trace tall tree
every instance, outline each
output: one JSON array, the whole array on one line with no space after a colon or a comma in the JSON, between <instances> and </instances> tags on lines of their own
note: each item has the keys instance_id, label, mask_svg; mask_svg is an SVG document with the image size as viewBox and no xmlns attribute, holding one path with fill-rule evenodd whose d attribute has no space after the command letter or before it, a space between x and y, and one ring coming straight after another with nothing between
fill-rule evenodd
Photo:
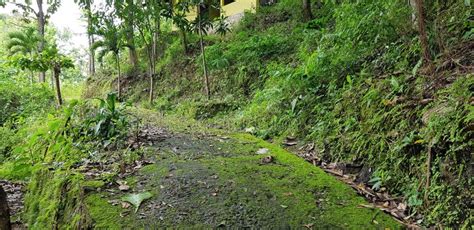
<instances>
[{"instance_id":1,"label":"tall tree","mask_svg":"<svg viewBox=\"0 0 474 230\"><path fill-rule=\"evenodd\" d=\"M422 55L426 65L431 69L432 59L431 61L431 56L429 48L428 38L426 28L424 6L423 0L416 0L416 8L418 19L418 28L420 39L421 46L422 50Z\"/></svg>"},{"instance_id":2,"label":"tall tree","mask_svg":"<svg viewBox=\"0 0 474 230\"><path fill-rule=\"evenodd\" d=\"M207 66L204 38L208 31L214 29L217 33L224 34L229 31L229 26L227 22L226 23L227 18L223 16L215 18L211 18L208 13L210 8L220 9L220 4L209 4L209 2L205 0L189 0L187 1L183 0L178 3L178 8L180 12L189 12L193 9L196 9L197 13L196 18L188 25L184 24L187 23L187 20L183 20L182 13L176 14L173 18L175 22L183 23L184 28L192 28L192 30L198 34L199 38L200 48L201 52L202 64L204 80L205 92L208 100L211 96L209 77L209 74Z\"/></svg>"},{"instance_id":3,"label":"tall tree","mask_svg":"<svg viewBox=\"0 0 474 230\"><path fill-rule=\"evenodd\" d=\"M75 0L83 10L86 18L87 24L87 28L88 44L89 48L88 67L88 72L89 76L94 76L95 74L96 69L95 64L95 53L92 49L92 46L95 42L94 31L94 27L95 19L93 15L92 8L93 0Z\"/></svg>"},{"instance_id":4,"label":"tall tree","mask_svg":"<svg viewBox=\"0 0 474 230\"><path fill-rule=\"evenodd\" d=\"M44 64L49 67L53 73L54 82L58 104L60 107L63 103L63 100L61 92L60 80L60 76L62 69L69 68L73 68L74 66L72 60L67 57L59 52L55 45L54 47L43 52L44 55L42 56Z\"/></svg>"},{"instance_id":5,"label":"tall tree","mask_svg":"<svg viewBox=\"0 0 474 230\"><path fill-rule=\"evenodd\" d=\"M19 54L31 57L37 52L37 45L40 39L38 37L35 28L30 27L26 27L23 31L16 31L8 34L9 40L6 45L7 49L9 50L11 55ZM34 82L33 71L29 70L31 71L30 80L33 85Z\"/></svg>"},{"instance_id":6,"label":"tall tree","mask_svg":"<svg viewBox=\"0 0 474 230\"><path fill-rule=\"evenodd\" d=\"M164 3L160 0L149 0L140 7L136 9L137 23L137 28L144 43L148 61L148 73L150 80L149 96L149 100L150 104L153 104L154 96L154 80L156 73L156 61L158 57L158 49L160 33L160 28L162 13L166 16L166 12L169 12L168 4Z\"/></svg>"},{"instance_id":7,"label":"tall tree","mask_svg":"<svg viewBox=\"0 0 474 230\"><path fill-rule=\"evenodd\" d=\"M204 77L205 88L206 94L208 101L210 98L210 88L208 72L207 65L206 56L203 39L203 34L207 32L208 28L212 26L211 22L208 20L209 18L201 12L202 6L203 8L202 4L206 4L202 1L197 5L198 11L197 16L197 20L195 23L195 30L199 35L199 40L200 46L203 65Z\"/></svg>"},{"instance_id":8,"label":"tall tree","mask_svg":"<svg viewBox=\"0 0 474 230\"><path fill-rule=\"evenodd\" d=\"M181 1L174 5L172 3L168 4L170 5L168 15L169 18L172 18L173 22L178 28L181 35L181 39L183 47L184 53L189 53L189 47L188 43L187 34L190 30L190 22L187 18L187 12L188 14L190 8L190 4L189 1Z\"/></svg>"},{"instance_id":9,"label":"tall tree","mask_svg":"<svg viewBox=\"0 0 474 230\"><path fill-rule=\"evenodd\" d=\"M131 66L133 70L138 70L138 56L135 41L134 27L135 23L135 11L137 10L136 5L133 0L106 0L107 4L114 5L115 13L122 22L121 25L122 26L126 42L125 45L128 49L129 53L129 61Z\"/></svg>"},{"instance_id":10,"label":"tall tree","mask_svg":"<svg viewBox=\"0 0 474 230\"><path fill-rule=\"evenodd\" d=\"M45 32L46 23L51 16L53 14L57 11L60 6L61 2L60 0L35 0L37 11L32 7L33 3L32 0L25 0L24 3L20 3L14 0L6 1L6 2L14 5L23 11L23 16L28 19L32 19L37 21L37 29L40 40L38 43L38 52L41 53L44 49L46 45ZM45 72L40 72L39 77L40 82L45 82ZM44 7L47 3L47 8Z\"/></svg>"},{"instance_id":11,"label":"tall tree","mask_svg":"<svg viewBox=\"0 0 474 230\"><path fill-rule=\"evenodd\" d=\"M123 36L123 32L118 25L116 25L114 18L110 15L106 15L103 13L99 17L100 25L96 32L101 38L101 40L95 42L92 46L93 51L99 50L98 57L98 61L102 62L104 56L109 53L113 54L118 72L117 86L118 97L120 101L122 95L121 78L120 52L120 50L127 45L122 41Z\"/></svg>"},{"instance_id":12,"label":"tall tree","mask_svg":"<svg viewBox=\"0 0 474 230\"><path fill-rule=\"evenodd\" d=\"M311 8L311 1L309 0L302 0L303 2L303 15L305 20L308 21L312 20L314 18Z\"/></svg>"}]
</instances>

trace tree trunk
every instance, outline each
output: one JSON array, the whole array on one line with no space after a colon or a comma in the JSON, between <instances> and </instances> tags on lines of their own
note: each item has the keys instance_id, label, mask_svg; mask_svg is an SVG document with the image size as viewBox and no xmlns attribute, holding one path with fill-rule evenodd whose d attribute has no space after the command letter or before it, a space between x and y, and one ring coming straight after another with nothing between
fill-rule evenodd
<instances>
[{"instance_id":1,"label":"tree trunk","mask_svg":"<svg viewBox=\"0 0 474 230\"><path fill-rule=\"evenodd\" d=\"M118 52L116 55L115 53L116 58L116 62L118 73L117 85L118 97L119 102L121 99L121 75L120 62L119 58L120 59Z\"/></svg>"},{"instance_id":2,"label":"tree trunk","mask_svg":"<svg viewBox=\"0 0 474 230\"><path fill-rule=\"evenodd\" d=\"M182 38L182 43L185 54L189 53L188 43L187 39L186 32L184 29L180 29L181 34Z\"/></svg>"},{"instance_id":3,"label":"tree trunk","mask_svg":"<svg viewBox=\"0 0 474 230\"><path fill-rule=\"evenodd\" d=\"M310 0L303 0L303 14L305 21L309 21L313 19L314 18L312 12L311 8L311 4Z\"/></svg>"},{"instance_id":4,"label":"tree trunk","mask_svg":"<svg viewBox=\"0 0 474 230\"><path fill-rule=\"evenodd\" d=\"M39 37L40 35L40 40L38 44L38 52L40 53L44 50L45 44L45 17L43 9L43 0L36 0L38 9L37 16L37 20L38 26L37 24L38 31ZM45 72L40 72L39 75L39 81L43 83L46 81L45 76L46 75Z\"/></svg>"},{"instance_id":5,"label":"tree trunk","mask_svg":"<svg viewBox=\"0 0 474 230\"><path fill-rule=\"evenodd\" d=\"M208 100L210 99L210 93L209 80L207 66L206 58L205 53L205 49L203 39L203 35L201 23L201 14L199 11L198 13L199 27L200 45L202 57L204 74L204 79L206 95Z\"/></svg>"},{"instance_id":6,"label":"tree trunk","mask_svg":"<svg viewBox=\"0 0 474 230\"><path fill-rule=\"evenodd\" d=\"M0 184L0 229L3 230L10 230L11 228L10 218L10 214L8 205L7 200L7 195L2 186Z\"/></svg>"},{"instance_id":7,"label":"tree trunk","mask_svg":"<svg viewBox=\"0 0 474 230\"><path fill-rule=\"evenodd\" d=\"M158 43L160 35L161 27L161 22L159 17L158 16L155 22L155 30L153 34L153 37L151 51L151 60L150 64L151 69L150 82L150 94L149 96L150 104L153 104L154 100L154 78L156 74L156 62L158 59L159 53L161 54Z\"/></svg>"},{"instance_id":8,"label":"tree trunk","mask_svg":"<svg viewBox=\"0 0 474 230\"><path fill-rule=\"evenodd\" d=\"M135 44L134 29L134 17L133 10L129 10L128 12L128 16L126 19L126 27L127 25L126 34L126 39L129 47L129 61L132 68L135 72L138 68L138 56ZM134 4L133 0L127 0L127 4L133 9L133 4Z\"/></svg>"},{"instance_id":9,"label":"tree trunk","mask_svg":"<svg viewBox=\"0 0 474 230\"><path fill-rule=\"evenodd\" d=\"M158 17L155 22L155 31L153 35L153 43L154 49L153 47L154 55L154 60L155 62L159 59L157 58L162 55L162 51L161 48L162 48L159 44L159 40L161 32L161 21L159 17Z\"/></svg>"},{"instance_id":10,"label":"tree trunk","mask_svg":"<svg viewBox=\"0 0 474 230\"><path fill-rule=\"evenodd\" d=\"M60 107L63 103L63 102L60 85L60 78L61 68L59 66L55 66L53 69L53 74L55 82L56 93L58 102L58 104Z\"/></svg>"},{"instance_id":11,"label":"tree trunk","mask_svg":"<svg viewBox=\"0 0 474 230\"><path fill-rule=\"evenodd\" d=\"M421 46L422 50L422 55L426 65L430 68L431 68L431 62L432 62L430 53L429 48L428 38L427 36L425 20L424 13L424 7L423 0L416 0L416 6L418 18L418 28L420 39Z\"/></svg>"},{"instance_id":12,"label":"tree trunk","mask_svg":"<svg viewBox=\"0 0 474 230\"><path fill-rule=\"evenodd\" d=\"M154 103L154 74L155 76L154 64L152 63L150 63L149 78L150 76L150 86L149 99L149 103L152 104Z\"/></svg>"},{"instance_id":13,"label":"tree trunk","mask_svg":"<svg viewBox=\"0 0 474 230\"><path fill-rule=\"evenodd\" d=\"M34 75L33 71L30 71L30 82L33 87L34 81Z\"/></svg>"},{"instance_id":14,"label":"tree trunk","mask_svg":"<svg viewBox=\"0 0 474 230\"><path fill-rule=\"evenodd\" d=\"M30 70L30 78L31 84L33 87L34 81L34 74L33 70ZM29 52L28 54L30 59L32 59L33 56L32 52Z\"/></svg>"},{"instance_id":15,"label":"tree trunk","mask_svg":"<svg viewBox=\"0 0 474 230\"><path fill-rule=\"evenodd\" d=\"M91 34L88 35L89 45L89 76L91 77L95 75L95 53L93 49L92 51L92 44L96 43L95 42L94 36Z\"/></svg>"},{"instance_id":16,"label":"tree trunk","mask_svg":"<svg viewBox=\"0 0 474 230\"><path fill-rule=\"evenodd\" d=\"M92 46L95 42L95 40L92 29L92 24L91 5L89 1L86 6L87 20L88 28L87 35L88 33L89 57L89 76L91 77L95 75L95 52L96 51L92 50Z\"/></svg>"},{"instance_id":17,"label":"tree trunk","mask_svg":"<svg viewBox=\"0 0 474 230\"><path fill-rule=\"evenodd\" d=\"M55 88L55 79L54 72L53 70L50 76L50 85L52 90L56 89Z\"/></svg>"},{"instance_id":18,"label":"tree trunk","mask_svg":"<svg viewBox=\"0 0 474 230\"><path fill-rule=\"evenodd\" d=\"M126 34L129 51L129 58L130 66L131 64L133 70L136 71L138 68L138 55L136 50L133 32L133 28L132 31L127 30Z\"/></svg>"}]
</instances>

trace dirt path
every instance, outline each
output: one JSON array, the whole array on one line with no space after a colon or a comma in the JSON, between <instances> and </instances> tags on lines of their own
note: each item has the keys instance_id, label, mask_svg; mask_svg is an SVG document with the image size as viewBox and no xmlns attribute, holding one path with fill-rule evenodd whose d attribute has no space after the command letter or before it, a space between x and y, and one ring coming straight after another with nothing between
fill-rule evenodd
<instances>
[{"instance_id":1,"label":"dirt path","mask_svg":"<svg viewBox=\"0 0 474 230\"><path fill-rule=\"evenodd\" d=\"M228 134L206 130L190 131L183 129L176 131L164 131L155 127L151 138L146 138L145 158L140 162L153 163L145 166L141 163L135 166L135 171L124 178L126 189L120 190L118 183L89 193L86 199L89 211L96 228L121 229L147 229L160 227L229 228L296 228L365 229L402 228L397 222L381 211L362 207L366 202L349 187L298 157L276 146L246 134ZM120 201L125 195L150 192L153 197L144 201L136 213L130 204Z\"/></svg>"}]
</instances>

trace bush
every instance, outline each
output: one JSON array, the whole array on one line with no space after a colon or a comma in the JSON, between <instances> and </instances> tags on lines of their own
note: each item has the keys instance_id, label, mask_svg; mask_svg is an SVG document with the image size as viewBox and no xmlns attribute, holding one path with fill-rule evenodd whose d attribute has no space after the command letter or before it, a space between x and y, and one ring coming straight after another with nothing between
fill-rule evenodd
<instances>
[{"instance_id":1,"label":"bush","mask_svg":"<svg viewBox=\"0 0 474 230\"><path fill-rule=\"evenodd\" d=\"M39 115L51 109L54 104L54 95L50 88L45 85L36 84L31 86L17 83L19 82L9 81L0 81L0 126L10 120L14 121L26 118L30 116Z\"/></svg>"}]
</instances>

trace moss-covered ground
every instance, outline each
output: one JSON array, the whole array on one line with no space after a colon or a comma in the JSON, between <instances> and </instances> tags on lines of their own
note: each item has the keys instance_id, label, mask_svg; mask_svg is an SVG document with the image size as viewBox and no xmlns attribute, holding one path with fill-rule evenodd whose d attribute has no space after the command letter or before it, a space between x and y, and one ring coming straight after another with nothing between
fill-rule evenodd
<instances>
[{"instance_id":1,"label":"moss-covered ground","mask_svg":"<svg viewBox=\"0 0 474 230\"><path fill-rule=\"evenodd\" d=\"M131 188L127 191L120 191L116 188L109 188L87 194L86 204L95 227L99 229L152 229L157 227L230 228L253 228L276 229L284 228L347 229L398 229L402 227L392 218L380 211L361 207L366 201L360 197L349 187L326 173L276 145L268 143L247 134L227 134L221 131L206 130L186 123L169 120L168 126L174 126L165 139L148 147L147 156L155 164L144 166L135 174L125 179ZM153 197L143 203L135 214L132 208L110 202L119 200L128 193L152 192ZM263 162L262 158L272 156L272 162ZM262 155L257 152L267 152Z\"/></svg>"}]
</instances>

